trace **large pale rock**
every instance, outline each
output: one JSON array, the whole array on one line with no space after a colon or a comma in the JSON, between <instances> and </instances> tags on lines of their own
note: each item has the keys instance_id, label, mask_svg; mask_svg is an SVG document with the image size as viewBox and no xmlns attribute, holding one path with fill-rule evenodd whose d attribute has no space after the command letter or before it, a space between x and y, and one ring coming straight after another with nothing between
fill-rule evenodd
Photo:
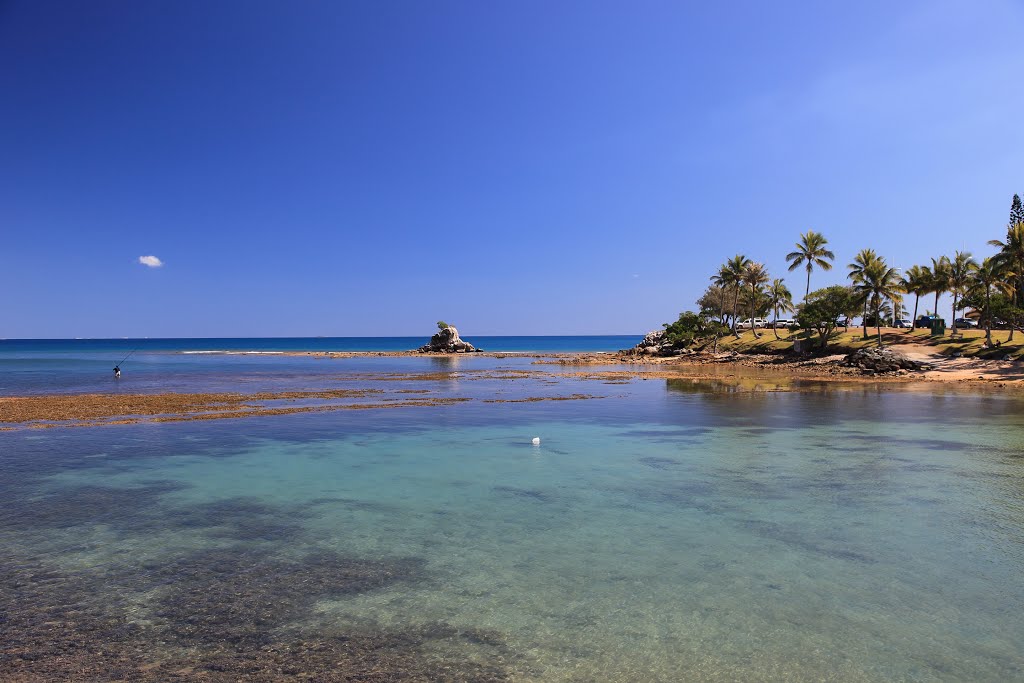
<instances>
[{"instance_id":1,"label":"large pale rock","mask_svg":"<svg viewBox=\"0 0 1024 683\"><path fill-rule=\"evenodd\" d=\"M478 351L473 345L461 339L457 330L453 325L439 330L436 334L431 337L430 342L417 350L422 353L465 353Z\"/></svg>"},{"instance_id":2,"label":"large pale rock","mask_svg":"<svg viewBox=\"0 0 1024 683\"><path fill-rule=\"evenodd\" d=\"M665 339L665 329L648 332L644 337L635 347L620 352L621 355L632 356L640 355L651 356L672 355L674 351L671 345Z\"/></svg>"}]
</instances>

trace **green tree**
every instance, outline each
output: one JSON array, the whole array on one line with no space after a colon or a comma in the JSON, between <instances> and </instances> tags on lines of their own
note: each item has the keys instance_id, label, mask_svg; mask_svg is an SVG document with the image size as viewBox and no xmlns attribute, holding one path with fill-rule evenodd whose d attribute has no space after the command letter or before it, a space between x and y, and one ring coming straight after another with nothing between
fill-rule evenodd
<instances>
[{"instance_id":1,"label":"green tree","mask_svg":"<svg viewBox=\"0 0 1024 683\"><path fill-rule=\"evenodd\" d=\"M972 279L972 274L978 267L978 263L969 252L957 251L949 264L947 271L947 282L948 290L953 296L951 334L955 335L957 331L956 322L956 315L959 299L966 295Z\"/></svg>"},{"instance_id":2,"label":"green tree","mask_svg":"<svg viewBox=\"0 0 1024 683\"><path fill-rule=\"evenodd\" d=\"M825 248L829 241L822 234L813 231L809 231L801 236L800 241L796 243L796 250L786 255L786 261L790 263L788 270L792 271L804 264L807 274L807 281L805 293L805 301L809 293L810 276L815 265L825 271L831 270L832 266L831 262L835 257L832 251Z\"/></svg>"},{"instance_id":3,"label":"green tree","mask_svg":"<svg viewBox=\"0 0 1024 683\"><path fill-rule=\"evenodd\" d=\"M444 321L437 321L437 326L439 330L442 330L446 329L450 327L450 325Z\"/></svg>"},{"instance_id":4,"label":"green tree","mask_svg":"<svg viewBox=\"0 0 1024 683\"><path fill-rule=\"evenodd\" d=\"M763 264L750 261L745 267L742 278L745 285L749 287L751 320L751 330L755 338L759 338L756 327L752 323L757 316L759 299L764 297L759 297L760 291L769 279L768 272Z\"/></svg>"},{"instance_id":5,"label":"green tree","mask_svg":"<svg viewBox=\"0 0 1024 683\"><path fill-rule=\"evenodd\" d=\"M880 331L882 315L882 307L886 299L893 299L899 297L899 278L897 270L890 267L883 259L879 258L872 262L862 271L859 283L853 286L857 291L869 301L874 314L878 345L883 345ZM865 329L868 323L865 319Z\"/></svg>"},{"instance_id":6,"label":"green tree","mask_svg":"<svg viewBox=\"0 0 1024 683\"><path fill-rule=\"evenodd\" d=\"M713 284L707 288L702 296L695 302L701 307L701 313L709 317L714 314L717 314L720 323L724 324L725 320L725 309L728 304L729 296L725 289L717 285ZM711 279L715 280L717 276Z\"/></svg>"},{"instance_id":7,"label":"green tree","mask_svg":"<svg viewBox=\"0 0 1024 683\"><path fill-rule=\"evenodd\" d=\"M789 312L794 310L792 295L790 291L781 278L777 278L772 281L767 290L767 294L769 306L774 310L773 328L776 338L779 339L777 324L779 312Z\"/></svg>"},{"instance_id":8,"label":"green tree","mask_svg":"<svg viewBox=\"0 0 1024 683\"><path fill-rule=\"evenodd\" d=\"M929 268L917 265L909 267L899 283L900 289L906 293L915 295L915 303L913 315L911 319L912 325L906 332L912 332L914 322L917 318L919 300L921 295L929 291L931 276L931 272Z\"/></svg>"},{"instance_id":9,"label":"green tree","mask_svg":"<svg viewBox=\"0 0 1024 683\"><path fill-rule=\"evenodd\" d=\"M1024 206L1019 195L1014 193L1011 203L1011 206L1008 225L1009 226L1019 223L1024 223Z\"/></svg>"},{"instance_id":10,"label":"green tree","mask_svg":"<svg viewBox=\"0 0 1024 683\"><path fill-rule=\"evenodd\" d=\"M1010 289L1004 277L999 263L993 256L985 259L972 271L969 280L969 286L966 297L970 304L979 311L981 321L986 333L986 346L991 348L993 344L991 333L993 317L993 294L1004 293Z\"/></svg>"},{"instance_id":11,"label":"green tree","mask_svg":"<svg viewBox=\"0 0 1024 683\"><path fill-rule=\"evenodd\" d=\"M935 300L934 315L938 316L938 304L940 296L949 290L950 262L948 256L939 256L941 257L931 259L932 263L930 271L932 275L930 280L929 293L935 293Z\"/></svg>"},{"instance_id":12,"label":"green tree","mask_svg":"<svg viewBox=\"0 0 1024 683\"><path fill-rule=\"evenodd\" d=\"M837 319L852 308L856 309L859 304L859 296L849 287L835 285L808 293L803 304L798 307L797 319L801 326L807 329L817 331L821 339L821 349L825 349L829 338L836 326Z\"/></svg>"},{"instance_id":13,"label":"green tree","mask_svg":"<svg viewBox=\"0 0 1024 683\"><path fill-rule=\"evenodd\" d=\"M994 256L996 265L1007 275L1013 278L1014 284L1014 290L1013 295L1015 303L1019 304L1024 301L1024 222L1017 222L1008 226L1005 241L990 240L989 245L997 247L1000 252Z\"/></svg>"},{"instance_id":14,"label":"green tree","mask_svg":"<svg viewBox=\"0 0 1024 683\"><path fill-rule=\"evenodd\" d=\"M862 284L864 280L864 273L866 269L870 268L872 264L878 261L879 257L873 249L865 248L857 253L852 263L848 264L848 276L855 288ZM868 324L866 319L868 314L868 301L867 296L863 296L862 329L862 335L865 340L867 337ZM859 293L862 290L856 289Z\"/></svg>"},{"instance_id":15,"label":"green tree","mask_svg":"<svg viewBox=\"0 0 1024 683\"><path fill-rule=\"evenodd\" d=\"M743 255L737 254L726 262L723 267L729 281L734 291L731 327L734 335L739 339L739 334L737 328L737 324L739 297L740 290L744 282L744 277L747 266L751 260Z\"/></svg>"},{"instance_id":16,"label":"green tree","mask_svg":"<svg viewBox=\"0 0 1024 683\"><path fill-rule=\"evenodd\" d=\"M690 346L695 340L716 334L720 334L724 327L721 323L711 320L708 316L688 311L684 311L675 322L664 324L665 332L664 340L678 348L684 348Z\"/></svg>"}]
</instances>

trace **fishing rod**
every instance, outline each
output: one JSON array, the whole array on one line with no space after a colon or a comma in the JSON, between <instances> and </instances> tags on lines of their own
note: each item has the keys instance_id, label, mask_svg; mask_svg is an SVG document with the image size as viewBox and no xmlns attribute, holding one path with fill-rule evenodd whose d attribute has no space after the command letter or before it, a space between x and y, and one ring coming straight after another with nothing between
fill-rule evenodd
<instances>
[{"instance_id":1,"label":"fishing rod","mask_svg":"<svg viewBox=\"0 0 1024 683\"><path fill-rule=\"evenodd\" d=\"M118 367L122 364L138 350L138 346L137 348L131 350L118 364L117 362L117 367Z\"/></svg>"}]
</instances>

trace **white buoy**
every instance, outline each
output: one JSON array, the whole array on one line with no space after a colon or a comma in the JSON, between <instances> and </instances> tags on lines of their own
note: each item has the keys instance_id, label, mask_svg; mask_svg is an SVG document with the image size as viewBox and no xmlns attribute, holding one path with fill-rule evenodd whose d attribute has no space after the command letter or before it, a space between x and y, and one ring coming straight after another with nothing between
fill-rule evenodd
<instances>
[{"instance_id":1,"label":"white buoy","mask_svg":"<svg viewBox=\"0 0 1024 683\"><path fill-rule=\"evenodd\" d=\"M541 441L539 437L534 437L532 440L532 444L536 446L540 446Z\"/></svg>"}]
</instances>

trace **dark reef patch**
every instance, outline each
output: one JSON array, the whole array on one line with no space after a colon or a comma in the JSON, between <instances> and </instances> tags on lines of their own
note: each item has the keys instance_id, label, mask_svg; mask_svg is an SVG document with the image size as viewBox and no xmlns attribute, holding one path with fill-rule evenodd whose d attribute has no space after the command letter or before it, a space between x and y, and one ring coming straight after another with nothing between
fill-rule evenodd
<instances>
[{"instance_id":1,"label":"dark reef patch","mask_svg":"<svg viewBox=\"0 0 1024 683\"><path fill-rule=\"evenodd\" d=\"M495 492L511 496L543 502L552 502L554 499L551 495L535 489L526 489L510 486L501 485L491 488Z\"/></svg>"},{"instance_id":2,"label":"dark reef patch","mask_svg":"<svg viewBox=\"0 0 1024 683\"><path fill-rule=\"evenodd\" d=\"M166 624L174 639L187 646L197 646L214 639L235 645L262 646L273 640L273 630L284 626L310 612L317 600L325 597L361 593L398 582L415 580L422 574L423 562L416 559L377 562L348 558L329 553L315 553L294 561L269 558L257 551L233 548L200 551L169 562L150 567L145 577L155 587L168 586L172 587L154 605L153 618Z\"/></svg>"},{"instance_id":3,"label":"dark reef patch","mask_svg":"<svg viewBox=\"0 0 1024 683\"><path fill-rule=\"evenodd\" d=\"M660 470L667 470L675 467L681 464L679 461L669 458L653 456L639 458L638 461L642 464L653 469Z\"/></svg>"},{"instance_id":4,"label":"dark reef patch","mask_svg":"<svg viewBox=\"0 0 1024 683\"><path fill-rule=\"evenodd\" d=\"M39 495L30 495L23 489L9 491L3 504L0 508L0 530L33 528L60 529L86 524L107 524L119 528L133 528L150 513L160 497L167 493L185 488L181 483L167 481L155 481L132 487L112 487L93 485L70 486L46 491Z\"/></svg>"},{"instance_id":5,"label":"dark reef patch","mask_svg":"<svg viewBox=\"0 0 1024 683\"><path fill-rule=\"evenodd\" d=\"M202 530L214 538L228 538L241 541L273 541L294 540L303 533L303 526L287 520L306 516L301 509L267 504L251 497L234 497L201 504L175 508L163 512L152 522L164 528L193 529Z\"/></svg>"},{"instance_id":6,"label":"dark reef patch","mask_svg":"<svg viewBox=\"0 0 1024 683\"><path fill-rule=\"evenodd\" d=\"M371 627L344 632L327 628L312 630L302 626L318 599L366 591L423 578L423 562L418 559L371 561L318 552L296 559L269 558L263 553L231 547L206 550L137 568L121 567L102 572L65 572L48 566L36 557L0 557L0 680L10 683L45 681L197 681L223 683L230 681L505 681L512 678L506 664L515 658L498 633L434 624L393 631Z\"/></svg>"},{"instance_id":7,"label":"dark reef patch","mask_svg":"<svg viewBox=\"0 0 1024 683\"><path fill-rule=\"evenodd\" d=\"M753 534L762 538L778 542L809 553L842 560L858 562L864 564L875 564L877 560L863 553L850 550L842 540L837 538L823 538L819 540L813 539L800 529L779 524L756 519L745 519L740 521L740 526Z\"/></svg>"}]
</instances>

